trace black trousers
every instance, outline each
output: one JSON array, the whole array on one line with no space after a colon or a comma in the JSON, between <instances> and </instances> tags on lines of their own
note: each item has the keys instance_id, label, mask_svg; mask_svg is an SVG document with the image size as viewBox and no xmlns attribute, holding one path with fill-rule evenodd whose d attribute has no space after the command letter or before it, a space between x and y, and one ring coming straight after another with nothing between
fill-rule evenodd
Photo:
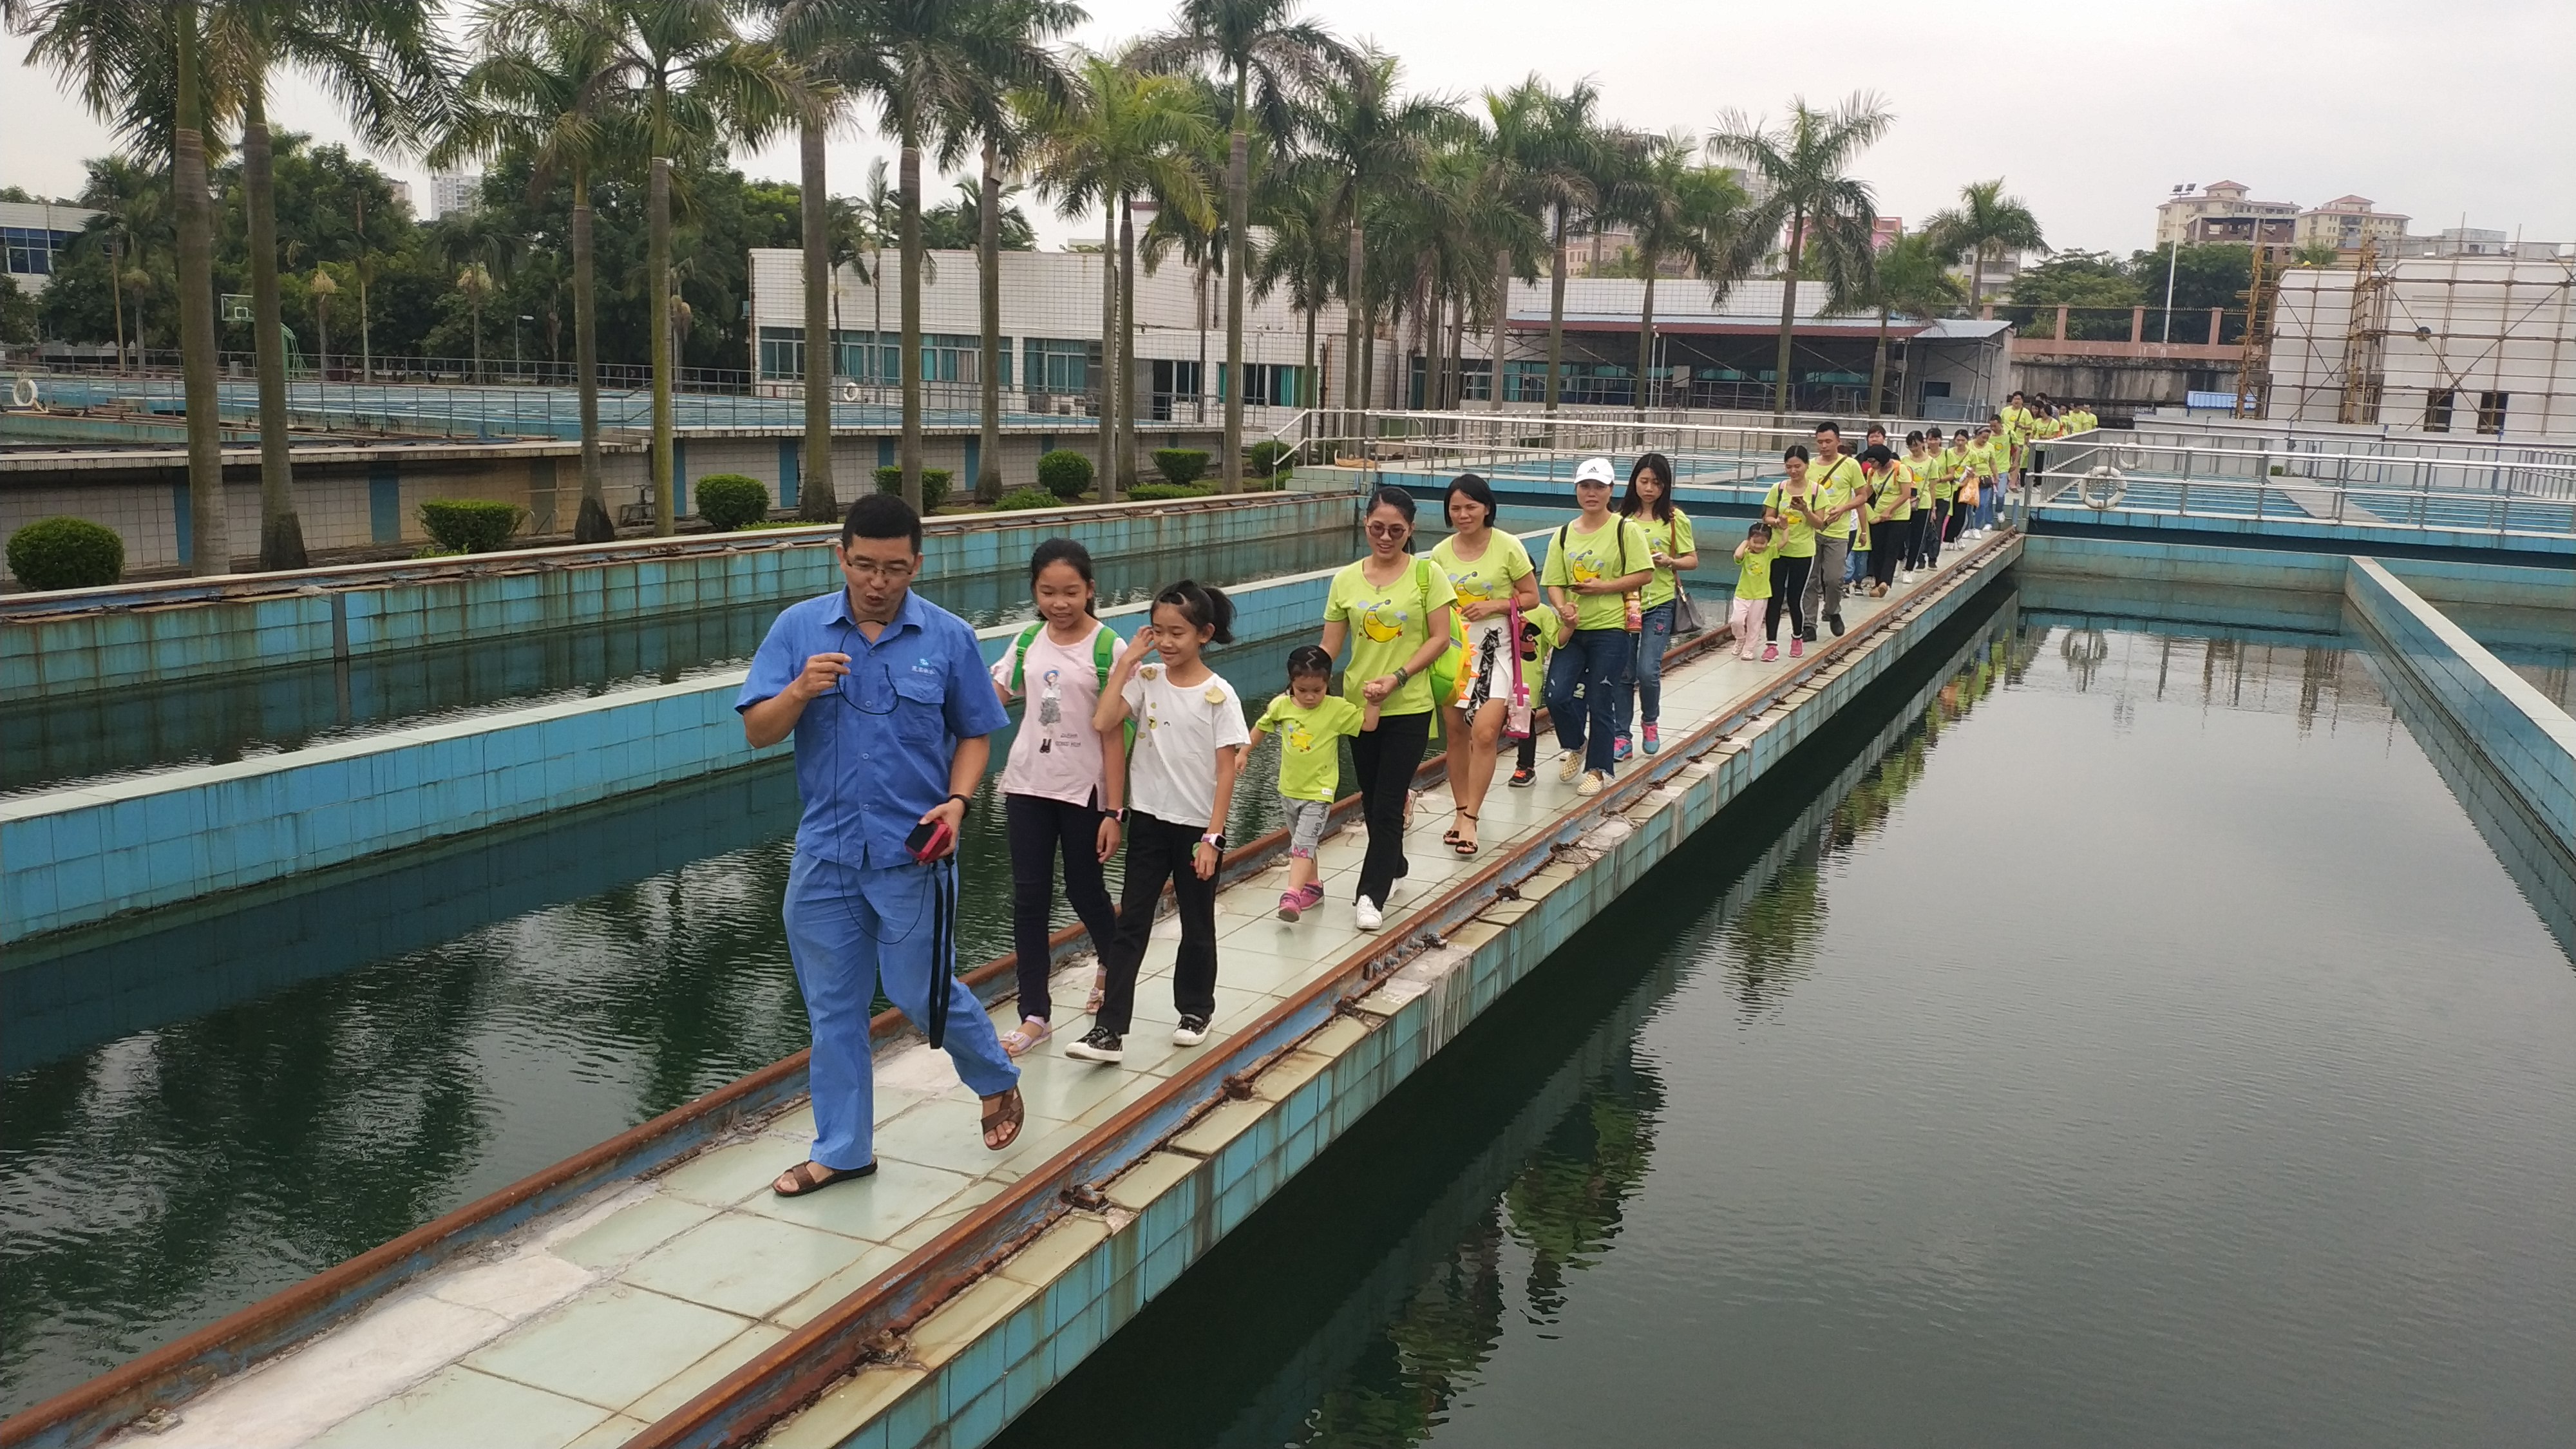
<instances>
[{"instance_id":1,"label":"black trousers","mask_svg":"<svg viewBox=\"0 0 2576 1449\"><path fill-rule=\"evenodd\" d=\"M1912 527L1911 518L1904 521L1884 521L1873 528L1873 546L1868 555L1869 577L1877 584L1883 586L1892 585L1906 553Z\"/></svg>"},{"instance_id":2,"label":"black trousers","mask_svg":"<svg viewBox=\"0 0 2576 1449\"><path fill-rule=\"evenodd\" d=\"M1381 716L1377 728L1353 736L1353 753L1367 834L1367 847L1355 892L1383 908L1394 881L1407 873L1403 839L1403 818L1407 795L1426 750L1434 715L1427 713Z\"/></svg>"},{"instance_id":3,"label":"black trousers","mask_svg":"<svg viewBox=\"0 0 2576 1449\"><path fill-rule=\"evenodd\" d=\"M1107 979L1096 1026L1124 1037L1131 1028L1136 984L1161 893L1168 880L1176 900L1182 930L1173 973L1174 1004L1179 1015L1213 1018L1217 975L1216 878L1199 879L1192 858L1206 827L1167 821L1130 809L1127 833L1124 891L1113 938L1102 954Z\"/></svg>"},{"instance_id":4,"label":"black trousers","mask_svg":"<svg viewBox=\"0 0 2576 1449\"><path fill-rule=\"evenodd\" d=\"M1813 556L1793 557L1782 555L1772 561L1772 593L1765 612L1765 641L1775 641L1784 605L1791 617L1793 638L1804 632L1806 622L1801 602L1807 578L1814 561Z\"/></svg>"},{"instance_id":5,"label":"black trousers","mask_svg":"<svg viewBox=\"0 0 2576 1449\"><path fill-rule=\"evenodd\" d=\"M1106 886L1096 841L1103 813L1087 804L1078 805L1040 796L1006 794L1004 803L1013 888L1013 932L1020 1015L1051 1021L1049 938L1060 849L1064 893L1098 950L1105 950L1115 933L1117 917Z\"/></svg>"}]
</instances>

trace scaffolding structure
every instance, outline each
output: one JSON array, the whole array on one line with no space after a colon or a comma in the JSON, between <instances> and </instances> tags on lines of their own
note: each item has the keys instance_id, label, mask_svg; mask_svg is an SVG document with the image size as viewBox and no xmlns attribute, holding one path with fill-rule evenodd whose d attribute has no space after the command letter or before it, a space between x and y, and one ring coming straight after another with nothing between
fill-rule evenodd
<instances>
[{"instance_id":1,"label":"scaffolding structure","mask_svg":"<svg viewBox=\"0 0 2576 1449\"><path fill-rule=\"evenodd\" d=\"M2507 255L2394 256L2367 248L2352 267L2294 268L2277 275L2267 327L2266 416L2282 421L2560 441L2576 440L2576 256L2523 245Z\"/></svg>"},{"instance_id":2,"label":"scaffolding structure","mask_svg":"<svg viewBox=\"0 0 2576 1449\"><path fill-rule=\"evenodd\" d=\"M2270 278L2269 247L2251 247L2251 269L2248 288L2242 293L2247 316L2237 381L2231 405L2232 417L2266 417L2270 392L2269 374L2274 306L2278 284L2276 272Z\"/></svg>"}]
</instances>

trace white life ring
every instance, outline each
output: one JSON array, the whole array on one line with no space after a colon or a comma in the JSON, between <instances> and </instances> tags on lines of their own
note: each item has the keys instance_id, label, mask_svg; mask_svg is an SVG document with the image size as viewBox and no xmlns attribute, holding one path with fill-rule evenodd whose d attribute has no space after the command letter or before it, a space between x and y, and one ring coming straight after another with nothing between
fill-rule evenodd
<instances>
[{"instance_id":1,"label":"white life ring","mask_svg":"<svg viewBox=\"0 0 2576 1449\"><path fill-rule=\"evenodd\" d=\"M853 381L844 380L838 387L838 400L845 403L855 403L861 401L862 391L860 385Z\"/></svg>"},{"instance_id":2,"label":"white life ring","mask_svg":"<svg viewBox=\"0 0 2576 1449\"><path fill-rule=\"evenodd\" d=\"M2120 469L2109 464L2099 464L2079 476L2077 482L2077 495L2080 502L2094 511L2106 511L2119 505L2125 495L2125 477ZM2096 498L2092 486L2098 482L2104 485L2103 496Z\"/></svg>"},{"instance_id":3,"label":"white life ring","mask_svg":"<svg viewBox=\"0 0 2576 1449\"><path fill-rule=\"evenodd\" d=\"M33 378L21 375L14 383L11 394L12 406L22 409L34 408L38 403L41 395L39 386Z\"/></svg>"}]
</instances>

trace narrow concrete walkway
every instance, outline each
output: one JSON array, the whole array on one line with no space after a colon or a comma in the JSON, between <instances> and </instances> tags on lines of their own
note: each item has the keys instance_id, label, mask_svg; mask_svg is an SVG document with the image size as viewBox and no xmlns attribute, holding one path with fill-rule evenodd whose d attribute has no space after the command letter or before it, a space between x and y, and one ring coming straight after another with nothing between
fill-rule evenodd
<instances>
[{"instance_id":1,"label":"narrow concrete walkway","mask_svg":"<svg viewBox=\"0 0 2576 1449\"><path fill-rule=\"evenodd\" d=\"M1275 918L1285 860L1219 894L1219 1011L1207 1045L1175 1047L1169 977L1179 925L1168 917L1153 932L1123 1066L1101 1067L1061 1055L1087 1019L1068 1010L1058 1035L1022 1062L1028 1124L1010 1150L989 1153L980 1142L977 1100L918 1038L879 1055L875 1176L792 1201L769 1193L771 1179L802 1158L812 1130L810 1107L799 1106L654 1178L590 1198L495 1245L480 1262L436 1271L327 1334L185 1405L176 1426L119 1442L170 1449L473 1445L477 1449L561 1449L622 1443L896 1263L1348 956L1361 941L1349 904L1364 837L1354 822L1318 851L1328 902L1293 926ZM1439 842L1452 817L1445 787L1421 795L1407 840L1410 871L1387 906L1392 921L1585 803L1559 776L1553 736L1543 739L1536 786L1508 788L1508 761L1482 811L1483 854L1461 859ZM1723 646L1665 674L1662 721L1667 738L1682 738L1798 661L1744 662ZM830 1397L777 1427L772 1444L835 1444L876 1406ZM1853 626L1934 586L1945 570L1876 600L1847 600L1845 618ZM1093 961L1085 955L1059 971L1054 995L1077 1006L1087 994ZM991 1012L1005 1029L1018 1018L1007 1000ZM1727 600L1711 595L1703 611L1721 616Z\"/></svg>"}]
</instances>

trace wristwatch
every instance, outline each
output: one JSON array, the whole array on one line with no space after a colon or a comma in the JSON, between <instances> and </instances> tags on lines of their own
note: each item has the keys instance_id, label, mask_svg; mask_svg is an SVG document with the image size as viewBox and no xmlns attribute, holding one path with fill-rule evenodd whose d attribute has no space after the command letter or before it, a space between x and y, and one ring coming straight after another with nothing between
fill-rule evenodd
<instances>
[{"instance_id":1,"label":"wristwatch","mask_svg":"<svg viewBox=\"0 0 2576 1449\"><path fill-rule=\"evenodd\" d=\"M972 801L970 796L963 794L951 793L947 799L961 804L962 810L971 811Z\"/></svg>"},{"instance_id":2,"label":"wristwatch","mask_svg":"<svg viewBox=\"0 0 2576 1449\"><path fill-rule=\"evenodd\" d=\"M1212 846L1222 852L1226 844L1226 837L1221 833L1207 833L1202 836L1201 843Z\"/></svg>"},{"instance_id":3,"label":"wristwatch","mask_svg":"<svg viewBox=\"0 0 2576 1449\"><path fill-rule=\"evenodd\" d=\"M1109 818L1122 825L1127 822L1129 812L1127 807L1122 806L1104 811Z\"/></svg>"}]
</instances>

